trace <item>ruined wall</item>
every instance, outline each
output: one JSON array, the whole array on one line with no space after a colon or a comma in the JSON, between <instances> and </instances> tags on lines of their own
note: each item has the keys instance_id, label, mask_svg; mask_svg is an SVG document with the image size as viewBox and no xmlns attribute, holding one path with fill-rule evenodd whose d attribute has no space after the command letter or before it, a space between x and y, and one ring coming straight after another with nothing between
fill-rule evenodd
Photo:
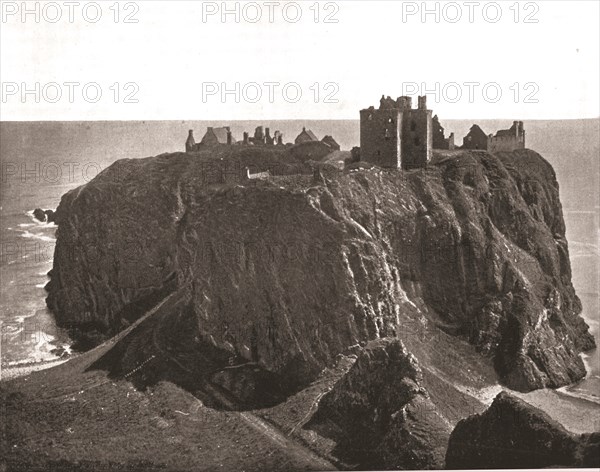
<instances>
[{"instance_id":1,"label":"ruined wall","mask_svg":"<svg viewBox=\"0 0 600 472\"><path fill-rule=\"evenodd\" d=\"M514 121L512 126L507 130L499 130L495 136L489 136L488 141L488 151L493 152L498 152L502 151L507 152L525 148L525 133L522 121Z\"/></svg>"},{"instance_id":2,"label":"ruined wall","mask_svg":"<svg viewBox=\"0 0 600 472\"><path fill-rule=\"evenodd\" d=\"M403 169L409 169L422 167L426 166L431 159L433 144L432 119L432 111L424 109L417 109L415 110L405 110L404 115L402 134L402 157L401 161Z\"/></svg>"},{"instance_id":3,"label":"ruined wall","mask_svg":"<svg viewBox=\"0 0 600 472\"><path fill-rule=\"evenodd\" d=\"M194 130L189 130L188 138L187 139L185 143L185 151L189 153L189 152L193 152L195 151L197 146L194 138L193 131Z\"/></svg>"},{"instance_id":4,"label":"ruined wall","mask_svg":"<svg viewBox=\"0 0 600 472\"><path fill-rule=\"evenodd\" d=\"M372 108L360 111L361 121L360 139L361 155L361 160L373 163L383 167L396 168L400 168L401 162L400 155L401 147L402 114L396 109L375 110L372 106Z\"/></svg>"},{"instance_id":5,"label":"ruined wall","mask_svg":"<svg viewBox=\"0 0 600 472\"><path fill-rule=\"evenodd\" d=\"M444 129L441 125L436 115L432 120L432 132L433 136L432 141L433 149L449 150L453 150L455 148L454 137L454 133L451 133L448 138L445 138L445 134Z\"/></svg>"},{"instance_id":6,"label":"ruined wall","mask_svg":"<svg viewBox=\"0 0 600 472\"><path fill-rule=\"evenodd\" d=\"M203 137L200 144L206 146L212 146L220 144L217 138L212 129L213 128L209 128L205 135Z\"/></svg>"},{"instance_id":7,"label":"ruined wall","mask_svg":"<svg viewBox=\"0 0 600 472\"><path fill-rule=\"evenodd\" d=\"M524 149L525 147L524 139L514 136L490 136L488 139L488 152L499 152L503 151L508 152L519 149Z\"/></svg>"},{"instance_id":8,"label":"ruined wall","mask_svg":"<svg viewBox=\"0 0 600 472\"><path fill-rule=\"evenodd\" d=\"M326 135L321 141L329 146L335 151L339 151L341 148L340 146L335 140L332 136Z\"/></svg>"},{"instance_id":9,"label":"ruined wall","mask_svg":"<svg viewBox=\"0 0 600 472\"><path fill-rule=\"evenodd\" d=\"M445 141L446 147L443 149L454 150L455 148L455 139L454 133L451 133L447 139Z\"/></svg>"},{"instance_id":10,"label":"ruined wall","mask_svg":"<svg viewBox=\"0 0 600 472\"><path fill-rule=\"evenodd\" d=\"M487 150L488 142L488 136L478 127L472 127L470 131L463 139L463 149L482 150Z\"/></svg>"},{"instance_id":11,"label":"ruined wall","mask_svg":"<svg viewBox=\"0 0 600 472\"><path fill-rule=\"evenodd\" d=\"M433 145L433 149L448 149L444 147L446 141L444 133L444 129L441 125L437 119L437 116L435 116L432 121Z\"/></svg>"}]
</instances>

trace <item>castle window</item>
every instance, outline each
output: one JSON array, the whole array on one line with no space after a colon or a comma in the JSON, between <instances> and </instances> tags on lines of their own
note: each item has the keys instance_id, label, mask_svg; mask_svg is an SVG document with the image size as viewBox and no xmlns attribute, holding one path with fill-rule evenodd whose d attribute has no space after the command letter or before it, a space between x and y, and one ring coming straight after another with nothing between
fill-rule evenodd
<instances>
[{"instance_id":1,"label":"castle window","mask_svg":"<svg viewBox=\"0 0 600 472\"><path fill-rule=\"evenodd\" d=\"M386 127L385 131L384 136L386 140L389 140L391 136L388 129Z\"/></svg>"},{"instance_id":2,"label":"castle window","mask_svg":"<svg viewBox=\"0 0 600 472\"><path fill-rule=\"evenodd\" d=\"M390 124L393 124L394 122L393 118L390 117L388 120L389 125Z\"/></svg>"},{"instance_id":3,"label":"castle window","mask_svg":"<svg viewBox=\"0 0 600 472\"><path fill-rule=\"evenodd\" d=\"M417 136L416 138L415 136L414 143L416 146L420 146L420 138Z\"/></svg>"},{"instance_id":4,"label":"castle window","mask_svg":"<svg viewBox=\"0 0 600 472\"><path fill-rule=\"evenodd\" d=\"M377 150L377 156L381 156L381 151L379 150Z\"/></svg>"},{"instance_id":5,"label":"castle window","mask_svg":"<svg viewBox=\"0 0 600 472\"><path fill-rule=\"evenodd\" d=\"M415 131L416 129L416 123L413 119L413 121L411 121L411 131Z\"/></svg>"},{"instance_id":6,"label":"castle window","mask_svg":"<svg viewBox=\"0 0 600 472\"><path fill-rule=\"evenodd\" d=\"M373 117L373 115L371 114L368 115L368 120L371 121L372 121Z\"/></svg>"}]
</instances>

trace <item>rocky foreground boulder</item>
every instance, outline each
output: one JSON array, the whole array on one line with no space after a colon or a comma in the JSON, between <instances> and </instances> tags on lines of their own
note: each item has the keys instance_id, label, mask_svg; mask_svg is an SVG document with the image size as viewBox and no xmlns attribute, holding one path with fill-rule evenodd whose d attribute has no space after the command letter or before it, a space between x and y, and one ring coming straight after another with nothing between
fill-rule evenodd
<instances>
[{"instance_id":1,"label":"rocky foreground boulder","mask_svg":"<svg viewBox=\"0 0 600 472\"><path fill-rule=\"evenodd\" d=\"M360 470L399 469L405 470L434 469L443 469L447 440L451 430L449 422L440 414L423 385L423 374L415 357L407 351L402 342L396 339L382 339L368 344L359 351L357 360L347 374L321 399L319 408L308 427L334 439L338 445L338 454L346 461L358 464Z\"/></svg>"},{"instance_id":2,"label":"rocky foreground boulder","mask_svg":"<svg viewBox=\"0 0 600 472\"><path fill-rule=\"evenodd\" d=\"M70 328L72 336L100 341L114 335L135 319L126 308L161 293L168 279L189 288L194 337L230 355L234 362L251 362L280 377L283 385L305 386L349 346L383 337L410 336L409 325L431 323L458 339L466 339L491 360L502 383L522 392L543 387L558 387L581 379L586 372L579 354L595 345L581 314L581 304L572 287L568 248L556 178L552 168L540 155L528 150L494 154L467 151L438 155L428 168L402 173L375 168L325 173L327 177L316 183L312 175L275 177L263 182L228 181L251 161L267 167L289 165L293 158L284 150L265 151L227 148L196 155L176 154L116 162L87 184L64 195L56 212L57 242L47 302L59 324Z\"/></svg>"},{"instance_id":3,"label":"rocky foreground boulder","mask_svg":"<svg viewBox=\"0 0 600 472\"><path fill-rule=\"evenodd\" d=\"M492 404L484 413L472 416L459 422L450 437L446 459L446 467L452 469L472 469L491 468L496 469L562 467L600 467L600 432L578 435L569 432L543 412L515 397L503 392L497 396Z\"/></svg>"}]
</instances>

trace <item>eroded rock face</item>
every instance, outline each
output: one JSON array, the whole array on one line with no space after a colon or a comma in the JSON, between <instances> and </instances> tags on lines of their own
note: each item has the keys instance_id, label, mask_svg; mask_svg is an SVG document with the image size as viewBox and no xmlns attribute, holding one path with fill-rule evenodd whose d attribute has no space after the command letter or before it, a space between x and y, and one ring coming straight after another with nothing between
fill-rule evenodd
<instances>
[{"instance_id":1,"label":"eroded rock face","mask_svg":"<svg viewBox=\"0 0 600 472\"><path fill-rule=\"evenodd\" d=\"M452 469L467 469L490 468L500 469L521 468L538 468L555 466L566 467L600 467L600 433L577 435L569 432L541 411L519 399L502 391L495 399L491 406L482 414L472 416L459 422L451 435L446 456L446 467Z\"/></svg>"},{"instance_id":2,"label":"eroded rock face","mask_svg":"<svg viewBox=\"0 0 600 472\"><path fill-rule=\"evenodd\" d=\"M439 413L422 384L422 372L415 357L410 354L399 339L382 339L368 344L359 353L356 362L345 376L321 399L317 413L308 427L317 430L321 435L332 437L338 445L338 453L342 460L358 464L360 470L393 469L443 469L445 448L451 429L449 422Z\"/></svg>"},{"instance_id":3,"label":"eroded rock face","mask_svg":"<svg viewBox=\"0 0 600 472\"><path fill-rule=\"evenodd\" d=\"M122 309L156 294L170 275L189 290L199 338L303 386L350 345L375 339L407 334L406 323L432 321L448 332L469 339L483 354L492 357L502 382L517 390L560 386L582 378L586 372L578 353L593 346L593 339L580 315L581 305L572 286L565 231L554 171L542 157L530 151L494 154L465 152L419 171L397 172L368 169L332 175L317 185L311 177L278 178L246 186L207 186L206 174L210 171L210 157L176 154L117 162L86 185L65 195L55 216L59 227L48 302L59 323L85 332L94 330L100 338L112 335L130 322ZM247 159L232 149L222 162ZM271 161L290 159L282 150L280 156L268 156Z\"/></svg>"}]
</instances>

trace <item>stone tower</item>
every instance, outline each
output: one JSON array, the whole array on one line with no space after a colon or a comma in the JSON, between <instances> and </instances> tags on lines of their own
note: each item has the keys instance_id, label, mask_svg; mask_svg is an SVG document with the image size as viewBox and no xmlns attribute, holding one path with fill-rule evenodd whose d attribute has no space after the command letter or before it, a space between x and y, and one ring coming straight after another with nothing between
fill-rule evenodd
<instances>
[{"instance_id":1,"label":"stone tower","mask_svg":"<svg viewBox=\"0 0 600 472\"><path fill-rule=\"evenodd\" d=\"M409 169L425 167L431 159L433 146L432 121L432 111L427 109L426 96L418 97L418 108L413 110L411 97L404 96L394 100L390 97L381 97L379 109L372 107L360 111L360 137L361 159L383 167Z\"/></svg>"}]
</instances>

